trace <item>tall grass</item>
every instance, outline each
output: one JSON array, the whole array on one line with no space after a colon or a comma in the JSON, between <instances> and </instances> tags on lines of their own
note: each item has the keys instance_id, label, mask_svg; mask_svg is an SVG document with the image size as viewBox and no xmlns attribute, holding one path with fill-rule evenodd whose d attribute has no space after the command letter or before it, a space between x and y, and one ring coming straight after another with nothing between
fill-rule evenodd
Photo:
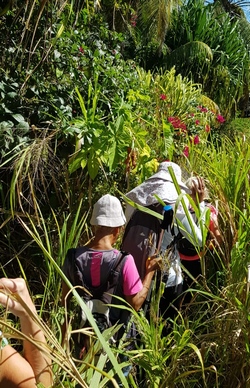
<instances>
[{"instance_id":1,"label":"tall grass","mask_svg":"<svg viewBox=\"0 0 250 388\"><path fill-rule=\"evenodd\" d=\"M206 179L212 201L219 209L219 223L223 238L223 244L215 252L206 254L204 258L204 275L193 290L193 300L188 310L182 309L172 323L173 328L167 336L162 337L163 323L158 315L158 304L162 288L153 292L149 322L145 317L143 312L132 313L140 334L134 350L125 350L126 341L117 349L112 349L106 341L112 333L100 334L88 310L87 312L92 326L93 348L81 362L76 361L71 354L69 344L65 347L61 347L60 326L65 316L64 310L60 305L60 286L63 275L60 269L62 265L67 249L77 245L86 227L87 212L82 211L81 204L76 214L71 214L58 218L52 209L48 219L44 219L37 205L40 224L30 217L17 219L43 254L47 276L44 277L44 294L35 296L41 316L46 318L45 330L49 349L53 356L55 379L55 387L63 386L74 387L77 380L81 386L104 387L110 378L116 374L122 378L121 368L127 363L119 364L117 357L119 352L127 356L134 367L128 381L123 381L124 386L152 388L158 387L191 388L205 387L212 388L225 388L246 387L250 386L249 304L250 300L247 269L250 258L249 242L250 238L249 171L250 149L243 137L236 137L233 141L227 138L222 138L220 144L194 148L193 153L188 165L183 165L189 172L194 171ZM0 325L19 339L21 334L10 329L10 323L5 315L1 316ZM95 354L102 347L106 352L96 359ZM77 301L84 309L75 289L74 294ZM69 339L72 330L69 320L68 329ZM108 359L112 361L109 368Z\"/></svg>"},{"instance_id":2,"label":"tall grass","mask_svg":"<svg viewBox=\"0 0 250 388\"><path fill-rule=\"evenodd\" d=\"M137 325L143 334L140 338L138 349L131 354L132 361L139 368L139 372L135 378L135 386L160 387L230 387L246 387L250 386L249 357L249 285L247 277L247 272L250 255L249 243L250 239L249 174L250 147L243 137L235 137L233 141L226 137L215 145L209 143L203 148L195 147L188 165L183 166L189 173L193 171L205 178L210 192L211 202L217 206L219 211L219 223L224 243L212 253L208 251L203 258L204 275L193 290L193 300L188 310L181 310L173 323L173 329L167 337L162 338L162 322L157 316L158 306L157 297L151 305L151 318L149 323L142 314L136 316Z\"/></svg>"},{"instance_id":3,"label":"tall grass","mask_svg":"<svg viewBox=\"0 0 250 388\"><path fill-rule=\"evenodd\" d=\"M67 368L55 359L55 369L60 381L62 370L67 373L65 374L72 377L82 386L86 386L86 382L90 383L89 387L100 386L105 385L117 373L126 388L127 383L121 369L126 363L120 366L117 360L117 356L111 351L108 341L113 335L118 328L113 328L108 330L101 334L89 310L80 297L77 291L67 279L61 269L68 249L77 246L86 225L87 212L81 215L81 202L75 215L69 214L64 220L63 224L59 226L59 222L53 210L51 210L54 222L52 231L50 225L44 220L36 203L40 218L39 228L36 223L30 216L28 224L19 217L19 221L30 236L37 244L43 254L48 276L44 285L45 295L41 296L40 313L46 316L49 314L49 325L57 335L59 346L67 360ZM86 356L82 361L74 359L70 349L71 336L73 332L70 321L67 321L67 331L66 350L60 346L62 341L60 328L63 320L67 318L66 314L60 306L61 283L62 279L66 282L71 289L77 304L84 310L93 329L89 331L85 329L86 333L98 339L91 341L93 345ZM99 353L100 349L104 349L104 353L100 357L96 358L96 354ZM114 386L118 385L114 379ZM51 347L51 352L55 352ZM110 366L107 362L111 362Z\"/></svg>"}]
</instances>

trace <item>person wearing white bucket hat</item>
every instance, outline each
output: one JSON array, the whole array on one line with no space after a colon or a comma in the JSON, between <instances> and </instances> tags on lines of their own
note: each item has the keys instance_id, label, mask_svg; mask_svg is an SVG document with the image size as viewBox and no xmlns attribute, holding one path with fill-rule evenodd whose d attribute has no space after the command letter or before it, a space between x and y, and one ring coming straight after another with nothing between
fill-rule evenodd
<instances>
[{"instance_id":1,"label":"person wearing white bucket hat","mask_svg":"<svg viewBox=\"0 0 250 388\"><path fill-rule=\"evenodd\" d=\"M126 219L119 199L109 194L106 194L97 201L94 206L90 222L91 225L100 226L113 227L120 227L124 225L126 221Z\"/></svg>"},{"instance_id":2,"label":"person wearing white bucket hat","mask_svg":"<svg viewBox=\"0 0 250 388\"><path fill-rule=\"evenodd\" d=\"M89 244L75 249L72 256L72 250L68 251L63 267L63 271L73 286L82 286L90 290L97 289L105 286L110 280L109 274L113 271L119 272L118 280L113 289L113 297L110 304L119 306L123 303L114 296L118 296L124 299L136 310L140 308L146 298L155 270L159 268L160 259L155 259L150 262L147 268L143 282L139 275L132 255L124 252L122 256L119 251L113 247L117 239L126 220L120 201L115 197L107 193L97 201L94 206L90 222L94 230L94 238ZM124 310L119 307L110 309L109 317L112 325L121 323L126 324L124 320ZM68 304L72 295L68 286L63 281L62 294L62 299L63 305ZM62 329L64 338L66 328L65 324ZM117 266L118 259L121 260ZM106 289L104 293L109 293ZM126 321L128 320L128 316L126 316Z\"/></svg>"},{"instance_id":3,"label":"person wearing white bucket hat","mask_svg":"<svg viewBox=\"0 0 250 388\"><path fill-rule=\"evenodd\" d=\"M195 239L197 245L202 245L202 232L199 226L196 225L194 221L189 222L182 205L180 201L176 210L175 206L179 196L170 173L169 168L171 167L178 183L180 190L183 194L191 194L191 191L182 180L182 172L180 167L174 162L166 161L159 164L158 171L141 184L126 194L128 198L137 204L141 205L161 214L164 214L164 206L158 202L156 195L164 202L170 212L174 213L174 220L179 222L182 226L184 236L188 239ZM175 247L175 243L173 244L174 237L177 236L179 231L177 227L172 228L168 225L167 230L163 231L161 227L161 221L152 215L147 214L128 205L126 211L127 224L125 230L122 245L122 249L129 251L134 256L139 273L143 277L145 269L146 260L158 253L163 253L168 252L170 246ZM164 318L168 317L173 318L179 306L179 299L176 299L182 292L182 284L183 280L179 256L176 249L173 255L168 256L168 270L164 280L165 282L165 291L160 303L160 308L161 314ZM200 183L197 188L200 195L204 189ZM184 195L183 199L188 207L189 202L187 197ZM174 310L169 306L175 299ZM201 212L203 209L203 204L201 201L200 206ZM201 222L205 223L205 217L203 217Z\"/></svg>"}]
</instances>

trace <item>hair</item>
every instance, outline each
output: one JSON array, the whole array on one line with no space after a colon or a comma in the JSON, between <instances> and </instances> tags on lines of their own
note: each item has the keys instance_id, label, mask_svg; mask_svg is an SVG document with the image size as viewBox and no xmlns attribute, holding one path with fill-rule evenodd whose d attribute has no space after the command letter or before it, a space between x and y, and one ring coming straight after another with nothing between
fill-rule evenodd
<instances>
[{"instance_id":1,"label":"hair","mask_svg":"<svg viewBox=\"0 0 250 388\"><path fill-rule=\"evenodd\" d=\"M113 233L114 228L121 228L122 226L117 227L113 227L97 225L93 225L94 234L96 235L98 234L104 236L104 235L108 235Z\"/></svg>"}]
</instances>

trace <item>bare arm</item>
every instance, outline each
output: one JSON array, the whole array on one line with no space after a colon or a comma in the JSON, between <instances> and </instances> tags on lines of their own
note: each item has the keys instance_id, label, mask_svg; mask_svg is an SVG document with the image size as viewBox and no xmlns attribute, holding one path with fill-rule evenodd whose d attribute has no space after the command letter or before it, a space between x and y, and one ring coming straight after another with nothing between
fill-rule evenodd
<instances>
[{"instance_id":1,"label":"bare arm","mask_svg":"<svg viewBox=\"0 0 250 388\"><path fill-rule=\"evenodd\" d=\"M71 298L72 294L68 292L70 291L70 290L66 283L63 280L62 283L62 296L61 305L64 307L69 305L69 302ZM62 342L63 344L65 340L66 328L66 319L65 319L63 324L61 328L62 332Z\"/></svg>"},{"instance_id":2,"label":"bare arm","mask_svg":"<svg viewBox=\"0 0 250 388\"><path fill-rule=\"evenodd\" d=\"M217 248L222 245L223 241L223 240L219 227L217 219L217 217L212 217L212 221L210 221L210 235L211 237L209 241L209 245L208 248L212 250L215 248Z\"/></svg>"},{"instance_id":3,"label":"bare arm","mask_svg":"<svg viewBox=\"0 0 250 388\"><path fill-rule=\"evenodd\" d=\"M47 343L43 332L38 325L33 319L28 309L35 315L37 315L36 309L32 301L25 283L24 279L12 279L2 278L0 281L0 303L6 307L11 312L20 318L21 330L27 337L30 337L40 343ZM15 367L12 376L13 381L18 375L22 379L26 376L27 381L33 382L34 378L36 383L40 382L46 387L50 387L52 384L52 375L50 367L50 360L33 344L27 340L23 340L23 351L24 359L9 346L6 347L5 353L7 358L3 361L5 370L9 375L14 363ZM20 364L16 364L16 360L18 357L20 361ZM8 387L9 386L14 383L10 379ZM1 372L3 381L4 380L3 369ZM7 352L11 352L10 357L7 357Z\"/></svg>"},{"instance_id":4,"label":"bare arm","mask_svg":"<svg viewBox=\"0 0 250 388\"><path fill-rule=\"evenodd\" d=\"M8 345L1 350L0 373L0 388L33 388L37 387L36 382L36 378L33 370L31 366L24 357L22 357L12 346ZM46 385L47 388L51 385Z\"/></svg>"},{"instance_id":5,"label":"bare arm","mask_svg":"<svg viewBox=\"0 0 250 388\"><path fill-rule=\"evenodd\" d=\"M151 285L152 279L157 268L159 270L159 266L162 260L161 258L154 258L147 261L146 275L142 283L143 287L141 291L136 294L132 295L126 296L126 301L137 311L140 309L146 298Z\"/></svg>"}]
</instances>

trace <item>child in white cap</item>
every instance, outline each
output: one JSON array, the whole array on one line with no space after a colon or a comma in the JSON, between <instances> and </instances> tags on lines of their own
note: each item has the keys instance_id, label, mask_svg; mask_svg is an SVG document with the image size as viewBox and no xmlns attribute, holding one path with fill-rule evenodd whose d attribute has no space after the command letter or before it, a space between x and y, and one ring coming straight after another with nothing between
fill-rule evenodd
<instances>
[{"instance_id":1,"label":"child in white cap","mask_svg":"<svg viewBox=\"0 0 250 388\"><path fill-rule=\"evenodd\" d=\"M119 236L122 228L126 221L120 201L115 197L107 193L97 201L94 206L90 222L94 230L94 238L88 245L77 248L74 256L67 254L63 268L65 274L73 286L100 287L107 282L107 275L120 252L113 247ZM125 254L123 258L117 287L115 287L115 295L123 298L136 310L140 309L147 295L155 271L158 267L159 258L148 261L144 279L142 281L139 275L132 254ZM110 319L112 324L120 323L124 323L124 310L119 308L112 308L110 311ZM63 282L62 300L64 305L66 298L68 304L70 299L71 293L67 299L69 290L68 286ZM121 301L114 297L111 304L121 305Z\"/></svg>"}]
</instances>

